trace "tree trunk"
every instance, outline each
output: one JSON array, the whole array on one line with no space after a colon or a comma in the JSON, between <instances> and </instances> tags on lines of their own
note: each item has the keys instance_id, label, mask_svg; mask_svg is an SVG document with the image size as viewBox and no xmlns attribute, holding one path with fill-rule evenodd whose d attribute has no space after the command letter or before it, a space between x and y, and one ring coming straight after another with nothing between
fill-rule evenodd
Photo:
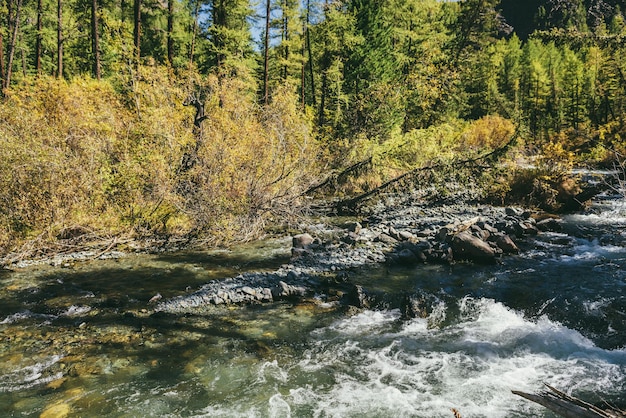
<instances>
[{"instance_id":1,"label":"tree trunk","mask_svg":"<svg viewBox=\"0 0 626 418\"><path fill-rule=\"evenodd\" d=\"M270 0L266 0L266 14L265 27L264 50L264 103L267 104L269 100L269 46L270 24L270 19L271 7Z\"/></svg>"},{"instance_id":2,"label":"tree trunk","mask_svg":"<svg viewBox=\"0 0 626 418\"><path fill-rule=\"evenodd\" d=\"M306 5L306 24L307 28L306 35L306 43L309 55L309 74L311 77L311 101L314 107L317 104L315 98L315 79L313 76L313 54L311 51L311 37L310 32L308 29L310 21L311 13L311 4L310 0L307 0Z\"/></svg>"},{"instance_id":3,"label":"tree trunk","mask_svg":"<svg viewBox=\"0 0 626 418\"><path fill-rule=\"evenodd\" d=\"M316 104L316 99L314 77L313 62L312 55L312 51L310 37L310 32L308 29L310 22L310 0L307 0L306 23L307 27L306 36L306 41L308 52L308 61L310 77L311 94L313 106L317 105Z\"/></svg>"},{"instance_id":4,"label":"tree trunk","mask_svg":"<svg viewBox=\"0 0 626 418\"><path fill-rule=\"evenodd\" d=\"M1 32L0 33L0 82L0 87L3 87L5 82L5 75L4 55L4 47L3 36Z\"/></svg>"},{"instance_id":5,"label":"tree trunk","mask_svg":"<svg viewBox=\"0 0 626 418\"><path fill-rule=\"evenodd\" d=\"M304 60L306 49L306 39L307 25L305 20L303 23L303 33L301 53L302 57L301 74L300 73L301 78L300 83L301 81L301 105L304 110L305 104L305 83L306 65L306 61Z\"/></svg>"},{"instance_id":6,"label":"tree trunk","mask_svg":"<svg viewBox=\"0 0 626 418\"><path fill-rule=\"evenodd\" d=\"M285 46L284 57L284 63L283 67L282 76L283 80L286 80L288 75L288 69L289 49L288 45L289 37L289 33L288 29L289 21L287 12L289 7L286 0L284 0L282 5L283 9L282 14L282 33L281 37Z\"/></svg>"},{"instance_id":7,"label":"tree trunk","mask_svg":"<svg viewBox=\"0 0 626 418\"><path fill-rule=\"evenodd\" d=\"M218 28L217 34L214 40L217 52L216 61L218 69L222 68L226 58L225 51L226 44L224 30L227 28L225 0L214 0L213 11L213 25Z\"/></svg>"},{"instance_id":8,"label":"tree trunk","mask_svg":"<svg viewBox=\"0 0 626 418\"><path fill-rule=\"evenodd\" d=\"M62 13L62 9L63 5L62 0L57 0L57 77L62 79L63 75L63 32Z\"/></svg>"},{"instance_id":9,"label":"tree trunk","mask_svg":"<svg viewBox=\"0 0 626 418\"><path fill-rule=\"evenodd\" d=\"M14 18L12 24L12 32L11 39L8 50L8 54L6 73L6 78L4 83L3 88L8 88L10 84L12 75L13 60L14 58L18 35L20 14L22 4L22 0L17 0L16 8Z\"/></svg>"},{"instance_id":10,"label":"tree trunk","mask_svg":"<svg viewBox=\"0 0 626 418\"><path fill-rule=\"evenodd\" d=\"M189 59L189 70L191 70L194 61L195 45L198 27L198 16L199 10L200 0L196 0L195 4L194 15L192 35L190 50Z\"/></svg>"},{"instance_id":11,"label":"tree trunk","mask_svg":"<svg viewBox=\"0 0 626 418\"><path fill-rule=\"evenodd\" d=\"M41 75L41 67L42 47L43 35L42 31L43 27L43 0L38 0L37 5L37 32L35 54L35 63L36 71L37 75Z\"/></svg>"},{"instance_id":12,"label":"tree trunk","mask_svg":"<svg viewBox=\"0 0 626 418\"><path fill-rule=\"evenodd\" d=\"M101 79L101 71L100 52L99 37L98 6L98 0L92 0L91 9L91 16L92 20L91 25L92 45L93 59L93 73L96 79L99 80Z\"/></svg>"},{"instance_id":13,"label":"tree trunk","mask_svg":"<svg viewBox=\"0 0 626 418\"><path fill-rule=\"evenodd\" d=\"M169 66L172 67L173 65L174 46L173 41L174 11L174 0L168 0L168 9L167 32L167 58Z\"/></svg>"},{"instance_id":14,"label":"tree trunk","mask_svg":"<svg viewBox=\"0 0 626 418\"><path fill-rule=\"evenodd\" d=\"M138 66L141 54L140 46L141 38L141 0L134 0L134 33L133 31L134 39L134 45L135 51L136 63Z\"/></svg>"}]
</instances>

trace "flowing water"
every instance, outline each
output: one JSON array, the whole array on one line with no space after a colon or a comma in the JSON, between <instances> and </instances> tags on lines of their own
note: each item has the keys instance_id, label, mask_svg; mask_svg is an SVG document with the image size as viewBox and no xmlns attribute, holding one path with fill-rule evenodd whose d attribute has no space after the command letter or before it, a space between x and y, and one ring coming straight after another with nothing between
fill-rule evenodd
<instances>
[{"instance_id":1,"label":"flowing water","mask_svg":"<svg viewBox=\"0 0 626 418\"><path fill-rule=\"evenodd\" d=\"M366 310L350 314L329 304L302 303L213 308L196 315L150 315L149 299L159 292L165 299L182 294L214 278L229 277L246 270L273 269L288 259L289 241L281 240L243 247L239 251L130 256L121 259L78 263L68 268L37 266L0 274L0 416L15 417L365 417L453 417L452 407L466 417L551 417L552 413L511 393L511 389L535 393L548 384L600 405L606 402L626 410L626 207L621 202L606 200L592 214L568 216L562 233L543 233L528 243L519 256L504 258L501 264L486 266L455 265L365 269L359 273L359 282L367 289L388 295L414 294L429 302L428 317L405 320L390 301L388 309Z\"/></svg>"}]
</instances>

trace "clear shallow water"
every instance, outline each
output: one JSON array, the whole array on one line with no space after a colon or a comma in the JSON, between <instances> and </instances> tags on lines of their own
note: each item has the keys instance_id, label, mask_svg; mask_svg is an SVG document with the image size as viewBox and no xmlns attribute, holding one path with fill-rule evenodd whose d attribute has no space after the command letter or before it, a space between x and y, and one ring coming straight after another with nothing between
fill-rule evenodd
<instances>
[{"instance_id":1,"label":"clear shallow water","mask_svg":"<svg viewBox=\"0 0 626 418\"><path fill-rule=\"evenodd\" d=\"M451 417L454 407L465 417L551 417L551 413L512 394L510 390L539 391L544 382L595 403L605 400L626 408L626 241L624 234L626 210L612 201L595 214L570 216L562 233L543 234L526 246L520 256L509 257L496 266L423 266L407 269L383 267L356 272L359 282L371 291L385 294L388 306L351 315L327 305L285 303L244 308L218 308L195 316L150 315L148 300L158 292L167 298L184 293L188 286L194 289L212 278L232 276L242 271L275 267L287 260L289 241L283 241L232 252L145 256L78 264L70 269L40 267L0 274L0 416L139 417ZM397 301L407 294L417 294L429 303L428 317L402 321Z\"/></svg>"}]
</instances>

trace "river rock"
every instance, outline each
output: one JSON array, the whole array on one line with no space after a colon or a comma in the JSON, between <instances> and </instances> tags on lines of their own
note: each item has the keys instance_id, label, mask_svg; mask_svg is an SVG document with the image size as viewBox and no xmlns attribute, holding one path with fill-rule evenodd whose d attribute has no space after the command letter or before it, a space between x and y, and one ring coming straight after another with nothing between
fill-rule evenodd
<instances>
[{"instance_id":1,"label":"river rock","mask_svg":"<svg viewBox=\"0 0 626 418\"><path fill-rule=\"evenodd\" d=\"M46 407L40 415L40 418L63 418L69 416L71 409L69 405L65 403L60 402Z\"/></svg>"},{"instance_id":2,"label":"river rock","mask_svg":"<svg viewBox=\"0 0 626 418\"><path fill-rule=\"evenodd\" d=\"M402 319L425 318L428 316L427 304L425 299L423 297L419 297L415 295L407 295L402 300L400 309L402 314Z\"/></svg>"},{"instance_id":3,"label":"river rock","mask_svg":"<svg viewBox=\"0 0 626 418\"><path fill-rule=\"evenodd\" d=\"M547 218L537 222L536 225L537 229L544 232L549 231L553 232L557 231L561 231L562 228L562 224L561 220L553 218Z\"/></svg>"},{"instance_id":4,"label":"river rock","mask_svg":"<svg viewBox=\"0 0 626 418\"><path fill-rule=\"evenodd\" d=\"M311 235L307 233L302 233L304 234L300 234L293 236L292 241L292 247L296 249L305 249L309 246L314 242L314 238Z\"/></svg>"},{"instance_id":5,"label":"river rock","mask_svg":"<svg viewBox=\"0 0 626 418\"><path fill-rule=\"evenodd\" d=\"M452 240L451 247L453 251L453 256L455 260L466 260L482 262L494 260L497 254L495 250L488 243L466 231L462 231L455 235Z\"/></svg>"},{"instance_id":6,"label":"river rock","mask_svg":"<svg viewBox=\"0 0 626 418\"><path fill-rule=\"evenodd\" d=\"M350 305L355 306L358 308L367 309L371 307L371 300L368 296L361 285L354 285L351 290L347 296Z\"/></svg>"},{"instance_id":7,"label":"river rock","mask_svg":"<svg viewBox=\"0 0 626 418\"><path fill-rule=\"evenodd\" d=\"M395 244L399 241L386 233L381 233L375 238L375 242L381 242L385 244Z\"/></svg>"},{"instance_id":8,"label":"river rock","mask_svg":"<svg viewBox=\"0 0 626 418\"><path fill-rule=\"evenodd\" d=\"M399 264L408 265L413 265L417 263L422 260L411 250L405 248L398 252L395 257L395 261Z\"/></svg>"},{"instance_id":9,"label":"river rock","mask_svg":"<svg viewBox=\"0 0 626 418\"><path fill-rule=\"evenodd\" d=\"M493 243L506 254L517 254L519 251L519 249L512 239L507 235L503 233L497 233L490 237L489 241Z\"/></svg>"},{"instance_id":10,"label":"river rock","mask_svg":"<svg viewBox=\"0 0 626 418\"><path fill-rule=\"evenodd\" d=\"M283 281L279 281L278 285L271 289L271 293L274 299L284 299L294 297L300 297L304 296L306 292L306 288L299 286L295 286L287 284Z\"/></svg>"},{"instance_id":11,"label":"river rock","mask_svg":"<svg viewBox=\"0 0 626 418\"><path fill-rule=\"evenodd\" d=\"M358 234L360 233L362 229L362 225L358 222L349 222L344 225L344 227L345 229L356 234Z\"/></svg>"}]
</instances>

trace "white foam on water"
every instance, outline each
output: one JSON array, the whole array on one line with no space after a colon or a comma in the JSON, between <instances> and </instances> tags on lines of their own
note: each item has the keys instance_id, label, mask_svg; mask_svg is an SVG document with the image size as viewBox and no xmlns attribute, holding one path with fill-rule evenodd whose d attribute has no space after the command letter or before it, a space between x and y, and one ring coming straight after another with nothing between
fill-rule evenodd
<instances>
[{"instance_id":1,"label":"white foam on water","mask_svg":"<svg viewBox=\"0 0 626 418\"><path fill-rule=\"evenodd\" d=\"M62 372L54 372L49 369L60 361L65 356L59 355L48 357L36 363L22 366L9 371L0 375L0 392L14 392L30 388L37 385L49 383L62 377Z\"/></svg>"},{"instance_id":2,"label":"white foam on water","mask_svg":"<svg viewBox=\"0 0 626 418\"><path fill-rule=\"evenodd\" d=\"M574 255L561 255L560 258L563 261L591 260L603 257L610 257L616 254L622 254L626 255L626 248L613 245L603 245L599 243L597 239L592 240L579 240L577 244L573 247Z\"/></svg>"},{"instance_id":3,"label":"white foam on water","mask_svg":"<svg viewBox=\"0 0 626 418\"><path fill-rule=\"evenodd\" d=\"M612 200L608 200L595 204L599 210L598 213L589 213L568 215L564 218L574 223L591 223L599 225L621 225L626 224L626 199L616 199Z\"/></svg>"},{"instance_id":4,"label":"white foam on water","mask_svg":"<svg viewBox=\"0 0 626 418\"><path fill-rule=\"evenodd\" d=\"M287 371L282 368L277 364L279 363L275 360L271 362L263 362L257 374L257 383L264 383L271 382L286 383L289 377Z\"/></svg>"},{"instance_id":5,"label":"white foam on water","mask_svg":"<svg viewBox=\"0 0 626 418\"><path fill-rule=\"evenodd\" d=\"M299 364L303 371L311 373L331 372L336 383L329 387L306 385L292 389L286 401L295 406L308 405L315 410L314 416L340 417L415 416L426 417L451 416L450 409L457 408L463 416L508 417L515 414L519 416L541 416L543 409L512 394L511 390L534 392L542 389L544 382L565 390L579 389L601 393L617 393L626 386L626 350L602 350L579 333L543 317L534 322L493 300L464 298L459 304L461 315L458 323L440 328L430 327L428 318L411 320L395 330L390 325L389 319L397 316L394 312L379 313L367 312L329 326L334 331L346 331L343 337L337 335L330 341L323 341ZM363 333L356 332L359 326L379 332L369 338Z\"/></svg>"},{"instance_id":6,"label":"white foam on water","mask_svg":"<svg viewBox=\"0 0 626 418\"><path fill-rule=\"evenodd\" d=\"M3 319L0 323L1 325L11 324L22 321L34 318L43 320L45 324L50 322L49 321L56 318L56 315L40 314L34 313L29 310L24 310L13 314L9 315Z\"/></svg>"},{"instance_id":7,"label":"white foam on water","mask_svg":"<svg viewBox=\"0 0 626 418\"><path fill-rule=\"evenodd\" d=\"M400 318L400 310L390 310L388 311L365 311L349 318L348 319L340 320L328 327L330 329L345 334L352 334L356 335L370 333L387 325L396 321Z\"/></svg>"},{"instance_id":8,"label":"white foam on water","mask_svg":"<svg viewBox=\"0 0 626 418\"><path fill-rule=\"evenodd\" d=\"M91 311L92 309L91 307L87 306L80 306L72 305L65 311L60 314L60 316L70 317L74 317L81 316Z\"/></svg>"}]
</instances>

